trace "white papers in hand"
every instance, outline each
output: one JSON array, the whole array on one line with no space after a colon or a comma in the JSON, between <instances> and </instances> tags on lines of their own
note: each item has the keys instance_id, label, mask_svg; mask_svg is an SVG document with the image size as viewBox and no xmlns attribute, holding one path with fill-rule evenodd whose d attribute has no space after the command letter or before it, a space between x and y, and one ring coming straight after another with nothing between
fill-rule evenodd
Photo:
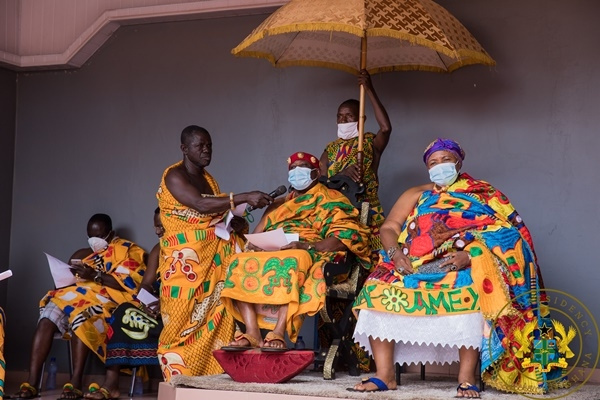
<instances>
[{"instance_id":1,"label":"white papers in hand","mask_svg":"<svg viewBox=\"0 0 600 400\"><path fill-rule=\"evenodd\" d=\"M76 278L72 273L69 265L54 257L46 253L44 253L47 257L49 266L54 282L56 289L72 285L76 283Z\"/></svg>"},{"instance_id":2,"label":"white papers in hand","mask_svg":"<svg viewBox=\"0 0 600 400\"><path fill-rule=\"evenodd\" d=\"M288 243L290 243L294 241L299 241L299 234L297 233L285 233L285 237L286 237Z\"/></svg>"},{"instance_id":3,"label":"white papers in hand","mask_svg":"<svg viewBox=\"0 0 600 400\"><path fill-rule=\"evenodd\" d=\"M158 301L158 298L157 298L152 294L145 289L146 288L141 288L137 296L136 296L139 301L143 304L147 306L153 303Z\"/></svg>"},{"instance_id":4,"label":"white papers in hand","mask_svg":"<svg viewBox=\"0 0 600 400\"><path fill-rule=\"evenodd\" d=\"M11 270L10 269L1 273L0 274L0 281L1 281L10 277L13 275Z\"/></svg>"},{"instance_id":5,"label":"white papers in hand","mask_svg":"<svg viewBox=\"0 0 600 400\"><path fill-rule=\"evenodd\" d=\"M292 241L298 240L298 234L285 234L282 228L278 228L280 229L254 234L246 234L245 236L248 241L254 245L266 251L278 251L281 247L286 245Z\"/></svg>"},{"instance_id":6,"label":"white papers in hand","mask_svg":"<svg viewBox=\"0 0 600 400\"><path fill-rule=\"evenodd\" d=\"M232 229L230 223L234 216L242 217L248 205L247 203L242 203L233 210L228 211L226 215L223 220L215 225L215 232L216 236L225 240L229 240Z\"/></svg>"}]
</instances>

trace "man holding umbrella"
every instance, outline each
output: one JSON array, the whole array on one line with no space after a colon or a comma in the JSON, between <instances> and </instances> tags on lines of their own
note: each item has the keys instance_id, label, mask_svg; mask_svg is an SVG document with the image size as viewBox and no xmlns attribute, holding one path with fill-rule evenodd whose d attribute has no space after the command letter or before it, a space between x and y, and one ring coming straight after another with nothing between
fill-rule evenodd
<instances>
[{"instance_id":1,"label":"man holding umbrella","mask_svg":"<svg viewBox=\"0 0 600 400\"><path fill-rule=\"evenodd\" d=\"M364 134L363 147L363 181L365 185L365 191L357 200L369 202L370 210L370 221L369 226L371 233L370 246L375 255L382 248L379 236L379 230L384 218L383 210L378 195L378 168L381 157L389 141L392 128L387 112L378 97L373 86L369 73L364 69L359 72L358 85L363 85L374 109L376 119L380 129L377 134L368 132ZM357 164L359 143L358 123L359 119L359 101L351 99L343 102L339 107L337 113L338 139L331 142L327 145L320 158L321 168L321 174L330 178L336 175L346 176L357 182L361 181L359 168Z\"/></svg>"}]
</instances>

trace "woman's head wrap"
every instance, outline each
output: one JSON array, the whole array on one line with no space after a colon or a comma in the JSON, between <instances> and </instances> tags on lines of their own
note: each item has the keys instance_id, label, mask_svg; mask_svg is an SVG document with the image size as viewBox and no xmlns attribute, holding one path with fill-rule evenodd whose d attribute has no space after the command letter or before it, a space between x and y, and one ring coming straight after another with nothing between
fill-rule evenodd
<instances>
[{"instance_id":1,"label":"woman's head wrap","mask_svg":"<svg viewBox=\"0 0 600 400\"><path fill-rule=\"evenodd\" d=\"M423 156L423 160L426 164L430 155L437 151L443 150L448 151L454 154L462 160L465 158L465 153L459 143L453 140L449 139L438 138L434 141L428 145L424 152Z\"/></svg>"},{"instance_id":2,"label":"woman's head wrap","mask_svg":"<svg viewBox=\"0 0 600 400\"><path fill-rule=\"evenodd\" d=\"M311 166L312 168L319 169L319 159L314 156L311 154L304 152L297 152L293 154L287 159L289 169L290 165L299 160L307 161Z\"/></svg>"}]
</instances>

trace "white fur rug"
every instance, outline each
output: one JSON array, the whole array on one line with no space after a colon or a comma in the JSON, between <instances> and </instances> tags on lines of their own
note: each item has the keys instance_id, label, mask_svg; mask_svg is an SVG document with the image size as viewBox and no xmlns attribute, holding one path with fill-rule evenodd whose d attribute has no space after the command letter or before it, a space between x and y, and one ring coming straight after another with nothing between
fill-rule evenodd
<instances>
[{"instance_id":1,"label":"white fur rug","mask_svg":"<svg viewBox=\"0 0 600 400\"><path fill-rule=\"evenodd\" d=\"M305 372L286 383L281 384L235 383L227 374L208 376L191 377L181 376L173 376L171 383L177 386L186 386L204 389L246 392L256 392L308 396L353 399L388 399L411 400L446 400L455 397L457 383L452 378L434 376L426 377L425 381L420 380L420 374L402 373L402 382L398 389L399 390L366 394L347 391L346 388L352 387L364 377L371 376L364 374L360 377L351 377L344 373L336 373L337 379L328 381L324 380L321 374L313 372ZM587 384L575 391L568 389L554 391L544 396L525 396L500 392L488 387L480 396L485 399L514 399L525 400L529 398L552 399L593 400L600 400L600 386Z\"/></svg>"}]
</instances>

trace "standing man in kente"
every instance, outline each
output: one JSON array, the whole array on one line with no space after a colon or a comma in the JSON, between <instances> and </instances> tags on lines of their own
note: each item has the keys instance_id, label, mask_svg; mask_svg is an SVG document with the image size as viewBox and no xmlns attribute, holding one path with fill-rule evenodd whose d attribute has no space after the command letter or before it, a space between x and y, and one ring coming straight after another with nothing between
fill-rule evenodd
<instances>
[{"instance_id":1,"label":"standing man in kente","mask_svg":"<svg viewBox=\"0 0 600 400\"><path fill-rule=\"evenodd\" d=\"M370 221L369 226L371 233L370 247L375 255L382 247L379 235L379 231L384 219L384 215L378 195L378 169L381 157L388 143L392 129L388 114L378 97L372 84L370 76L366 70L361 70L358 81L360 85L364 85L367 94L371 102L379 128L378 134L368 132L364 133L363 150L363 182L365 186L365 192L357 200L369 202L370 210ZM343 102L339 107L337 113L338 139L329 143L320 157L322 175L330 178L336 175L342 175L347 176L356 182L360 182L360 177L357 162L357 155L359 143L358 123L359 119L359 101L352 99Z\"/></svg>"},{"instance_id":2,"label":"standing man in kente","mask_svg":"<svg viewBox=\"0 0 600 400\"><path fill-rule=\"evenodd\" d=\"M266 194L258 191L235 194L221 194L217 181L204 169L210 164L212 155L212 141L207 129L193 125L185 128L181 134L181 147L183 160L167 168L163 174L157 196L165 232L160 241L162 253L158 270L161 277L160 306L164 327L159 340L158 357L165 380L169 381L172 376L180 374L193 376L223 373L222 369L212 355L212 351L232 341L234 330L233 318L226 311L220 300L225 268L238 247L243 245L238 232L247 227L240 218L232 222L233 231L228 239L218 237L215 232L215 224L237 205L246 203L255 208L263 208L274 200Z\"/></svg>"}]
</instances>

